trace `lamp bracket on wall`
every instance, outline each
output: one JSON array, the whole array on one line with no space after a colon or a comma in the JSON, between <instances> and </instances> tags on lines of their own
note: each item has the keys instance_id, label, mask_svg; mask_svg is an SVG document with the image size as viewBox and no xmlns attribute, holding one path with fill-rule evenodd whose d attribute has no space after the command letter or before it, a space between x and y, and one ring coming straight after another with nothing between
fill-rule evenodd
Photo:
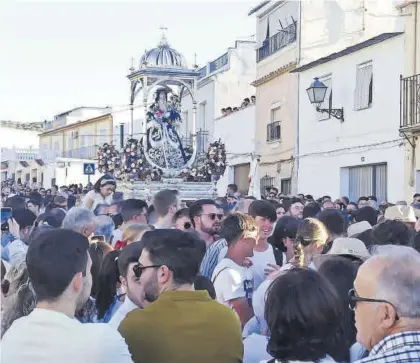
<instances>
[{"instance_id":1,"label":"lamp bracket on wall","mask_svg":"<svg viewBox=\"0 0 420 363\"><path fill-rule=\"evenodd\" d=\"M316 111L322 113L326 113L338 119L342 122L344 122L344 108L334 109L329 109L321 108L318 104L316 107Z\"/></svg>"}]
</instances>

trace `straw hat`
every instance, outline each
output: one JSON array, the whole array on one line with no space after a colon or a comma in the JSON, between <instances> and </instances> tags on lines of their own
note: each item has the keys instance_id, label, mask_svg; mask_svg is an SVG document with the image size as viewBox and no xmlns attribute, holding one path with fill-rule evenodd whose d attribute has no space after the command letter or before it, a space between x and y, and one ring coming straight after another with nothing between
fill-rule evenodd
<instances>
[{"instance_id":1,"label":"straw hat","mask_svg":"<svg viewBox=\"0 0 420 363\"><path fill-rule=\"evenodd\" d=\"M401 221L405 223L416 223L417 221L415 211L413 207L409 206L396 205L391 207L387 208L384 215L386 220L397 220Z\"/></svg>"},{"instance_id":2,"label":"straw hat","mask_svg":"<svg viewBox=\"0 0 420 363\"><path fill-rule=\"evenodd\" d=\"M372 227L369 222L365 221L361 221L353 224L348 227L347 233L348 237L352 237L353 236L361 233L367 230L372 229Z\"/></svg>"}]
</instances>

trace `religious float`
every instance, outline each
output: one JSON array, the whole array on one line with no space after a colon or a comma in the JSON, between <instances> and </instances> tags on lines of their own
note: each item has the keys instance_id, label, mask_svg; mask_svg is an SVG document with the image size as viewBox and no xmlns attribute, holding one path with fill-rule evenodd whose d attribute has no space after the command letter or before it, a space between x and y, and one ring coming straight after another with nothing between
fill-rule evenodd
<instances>
[{"instance_id":1,"label":"religious float","mask_svg":"<svg viewBox=\"0 0 420 363\"><path fill-rule=\"evenodd\" d=\"M104 144L98 151L99 172L112 174L120 181L118 189L128 198L138 198L150 200L155 193L163 189L175 189L179 191L182 200L216 197L216 182L224 172L226 167L226 153L225 146L221 140L215 141L208 146L207 153L197 154L196 105L196 95L199 72L186 66L185 57L169 46L164 33L157 47L145 52L141 59L139 69L133 69L129 76L131 92L130 103L134 104L136 98L142 97L142 105L145 114L140 138L129 137L124 148L118 151L113 144ZM191 142L184 144L179 134L179 129L182 122L181 111L181 100L185 93L190 97L193 105Z\"/></svg>"}]
</instances>

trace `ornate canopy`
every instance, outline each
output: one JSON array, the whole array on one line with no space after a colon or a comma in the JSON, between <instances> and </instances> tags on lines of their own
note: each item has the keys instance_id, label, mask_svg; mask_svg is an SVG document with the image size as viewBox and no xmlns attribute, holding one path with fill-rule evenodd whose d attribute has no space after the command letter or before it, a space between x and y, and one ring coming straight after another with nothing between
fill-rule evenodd
<instances>
[{"instance_id":1,"label":"ornate canopy","mask_svg":"<svg viewBox=\"0 0 420 363\"><path fill-rule=\"evenodd\" d=\"M169 46L166 36L163 34L160 42L157 47L145 52L141 59L138 69L130 68L131 73L127 76L130 81L131 90L130 103L133 106L137 96L141 93L145 112L145 120L142 125L142 135L149 135L147 123L150 97L158 87L163 87L170 91L170 93L177 95L179 100L182 100L183 94L186 90L191 97L193 106L193 127L192 131L193 139L193 151L192 156L182 167L169 167L163 168L155 163L148 154L147 147L148 147L147 140L151 137L143 137L143 146L145 150L145 157L151 166L161 168L166 175L178 175L182 170L191 166L195 159L197 151L196 130L195 131L196 107L196 102L195 97L198 79L200 75L196 69L188 69L186 61L183 55ZM175 129L168 130L176 134Z\"/></svg>"}]
</instances>

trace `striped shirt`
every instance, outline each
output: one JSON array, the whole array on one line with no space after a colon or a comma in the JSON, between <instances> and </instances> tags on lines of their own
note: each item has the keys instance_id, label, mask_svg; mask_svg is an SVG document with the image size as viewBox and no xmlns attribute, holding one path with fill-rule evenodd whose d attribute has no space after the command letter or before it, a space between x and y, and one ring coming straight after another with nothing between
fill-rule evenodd
<instances>
[{"instance_id":1,"label":"striped shirt","mask_svg":"<svg viewBox=\"0 0 420 363\"><path fill-rule=\"evenodd\" d=\"M409 331L405 332L394 334L387 337L373 347L368 357L356 362L359 363L409 363L420 362L420 331Z\"/></svg>"},{"instance_id":2,"label":"striped shirt","mask_svg":"<svg viewBox=\"0 0 420 363\"><path fill-rule=\"evenodd\" d=\"M200 269L200 274L210 279L212 278L212 274L218 263L219 255L223 248L227 247L227 243L225 239L220 239L211 245L210 245L206 252L201 264Z\"/></svg>"}]
</instances>

